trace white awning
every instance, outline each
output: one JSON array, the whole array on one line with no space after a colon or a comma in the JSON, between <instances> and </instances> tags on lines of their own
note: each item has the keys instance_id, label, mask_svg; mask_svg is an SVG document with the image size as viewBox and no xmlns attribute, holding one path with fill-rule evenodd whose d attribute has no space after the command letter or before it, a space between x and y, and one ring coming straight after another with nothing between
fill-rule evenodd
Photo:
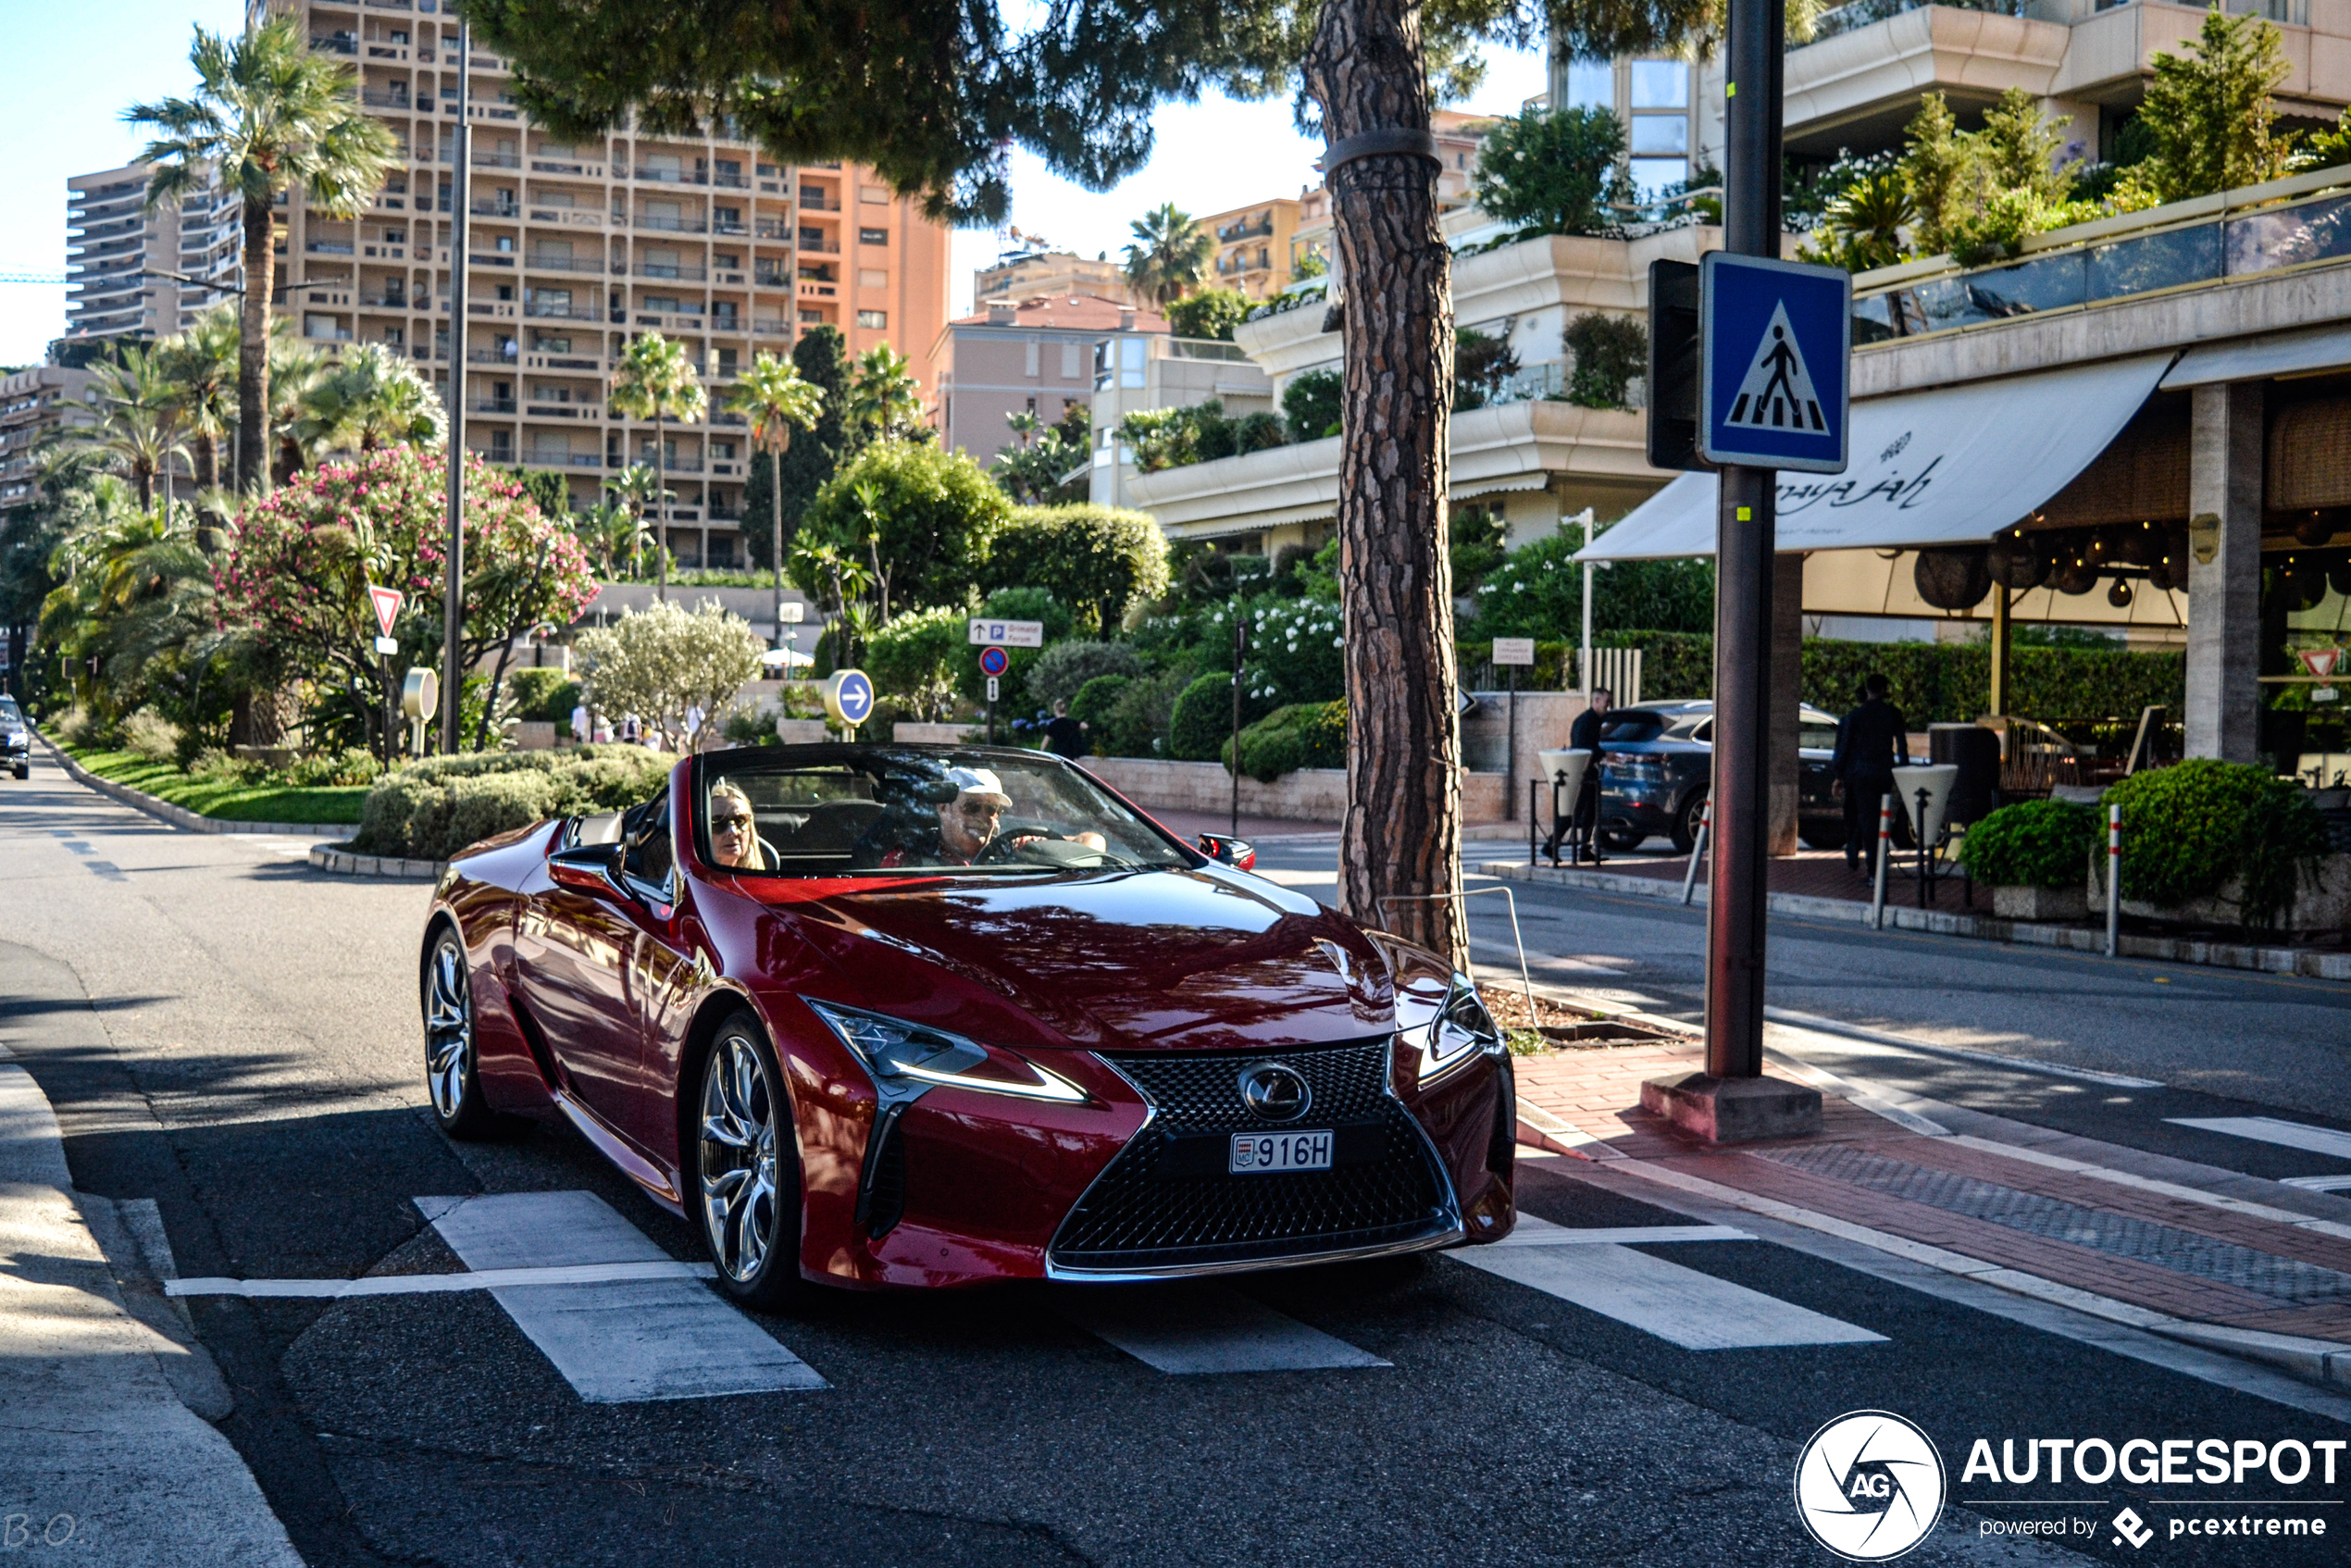
<instances>
[{"instance_id":1,"label":"white awning","mask_svg":"<svg viewBox=\"0 0 2351 1568\"><path fill-rule=\"evenodd\" d=\"M2206 384L2317 372L2351 366L2351 328L2337 326L2200 346L2188 350L2161 382L2167 391Z\"/></svg>"},{"instance_id":2,"label":"white awning","mask_svg":"<svg viewBox=\"0 0 2351 1568\"><path fill-rule=\"evenodd\" d=\"M1791 552L1980 542L2028 516L2086 468L2136 414L2172 362L2169 354L1855 403L1850 415L1851 467L1842 476L1782 472L1777 489L1777 549ZM1577 559L1601 560L1711 556L1716 547L1719 482L1711 473L1685 473L1578 553Z\"/></svg>"}]
</instances>

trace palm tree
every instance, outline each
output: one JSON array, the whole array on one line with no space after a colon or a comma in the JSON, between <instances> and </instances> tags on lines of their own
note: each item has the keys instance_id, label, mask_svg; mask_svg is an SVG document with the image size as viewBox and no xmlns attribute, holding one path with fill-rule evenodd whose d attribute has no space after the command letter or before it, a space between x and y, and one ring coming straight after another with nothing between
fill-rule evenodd
<instances>
[{"instance_id":1,"label":"palm tree","mask_svg":"<svg viewBox=\"0 0 2351 1568\"><path fill-rule=\"evenodd\" d=\"M642 550L649 542L665 555L665 546L643 526L646 514L661 505L666 494L660 474L649 466L640 463L628 466L616 479L609 489L616 501L627 513L633 526L626 540L633 576L641 573Z\"/></svg>"},{"instance_id":2,"label":"palm tree","mask_svg":"<svg viewBox=\"0 0 2351 1568\"><path fill-rule=\"evenodd\" d=\"M379 343L355 346L324 370L306 400L309 408L301 422L305 443L329 450L355 445L363 454L392 442L430 447L446 440L447 417L438 394L407 359Z\"/></svg>"},{"instance_id":3,"label":"palm tree","mask_svg":"<svg viewBox=\"0 0 2351 1568\"><path fill-rule=\"evenodd\" d=\"M847 398L849 421L865 433L865 441L889 439L905 432L921 416L920 385L911 369L910 361L887 344L879 344L856 359Z\"/></svg>"},{"instance_id":4,"label":"palm tree","mask_svg":"<svg viewBox=\"0 0 2351 1568\"><path fill-rule=\"evenodd\" d=\"M326 217L355 218L367 206L397 159L397 145L387 127L361 112L351 69L309 49L304 19L286 15L231 40L197 27L189 57L199 81L193 96L132 106L123 118L153 133L139 160L155 167L146 195L150 210L218 181L242 198L243 285L238 375L238 442L235 476L238 490L268 483L268 341L276 232L274 203L280 193L301 187L309 208Z\"/></svg>"},{"instance_id":5,"label":"palm tree","mask_svg":"<svg viewBox=\"0 0 2351 1568\"><path fill-rule=\"evenodd\" d=\"M1127 280L1162 309L1204 280L1216 246L1213 235L1171 203L1165 203L1129 225L1136 240L1126 247L1125 269Z\"/></svg>"},{"instance_id":6,"label":"palm tree","mask_svg":"<svg viewBox=\"0 0 2351 1568\"><path fill-rule=\"evenodd\" d=\"M142 514L153 505L158 476L168 485L170 460L188 454L177 433L180 395L157 352L125 345L115 360L93 365L92 394L76 406L94 417L94 423L71 430L68 440L104 454L131 479Z\"/></svg>"},{"instance_id":7,"label":"palm tree","mask_svg":"<svg viewBox=\"0 0 2351 1568\"><path fill-rule=\"evenodd\" d=\"M774 619L777 645L783 645L784 555L782 520L781 465L793 428L812 429L822 410L824 391L802 378L794 364L763 350L740 380L729 399L729 407L748 418L753 439L771 454L771 495L774 582Z\"/></svg>"},{"instance_id":8,"label":"palm tree","mask_svg":"<svg viewBox=\"0 0 2351 1568\"><path fill-rule=\"evenodd\" d=\"M608 493L608 498L575 519L575 531L592 558L600 564L603 576L608 579L617 576L619 563L624 559L636 560L650 537L640 516L620 499Z\"/></svg>"},{"instance_id":9,"label":"palm tree","mask_svg":"<svg viewBox=\"0 0 2351 1568\"><path fill-rule=\"evenodd\" d=\"M1026 409L1006 414L1006 423L1017 439L1019 450L1026 452L1030 446L1032 442L1046 427L1033 409Z\"/></svg>"},{"instance_id":10,"label":"palm tree","mask_svg":"<svg viewBox=\"0 0 2351 1568\"><path fill-rule=\"evenodd\" d=\"M668 459L663 428L665 417L673 414L683 419L700 421L707 411L707 398L691 357L681 344L666 339L658 332L648 332L631 341L614 372L610 404L629 419L651 418L655 425L655 454L665 474ZM665 601L668 578L668 492L665 487L659 491L661 512L658 597Z\"/></svg>"},{"instance_id":11,"label":"palm tree","mask_svg":"<svg viewBox=\"0 0 2351 1568\"><path fill-rule=\"evenodd\" d=\"M218 442L234 429L241 329L236 307L223 303L205 311L189 329L172 336L157 347L165 373L177 391L176 407L190 434L194 479L199 492L211 490L219 482Z\"/></svg>"},{"instance_id":12,"label":"palm tree","mask_svg":"<svg viewBox=\"0 0 2351 1568\"><path fill-rule=\"evenodd\" d=\"M280 483L315 463L326 431L316 423L313 399L331 363L328 355L294 335L290 320L280 317L273 319L268 356L267 421L272 455L264 479Z\"/></svg>"}]
</instances>

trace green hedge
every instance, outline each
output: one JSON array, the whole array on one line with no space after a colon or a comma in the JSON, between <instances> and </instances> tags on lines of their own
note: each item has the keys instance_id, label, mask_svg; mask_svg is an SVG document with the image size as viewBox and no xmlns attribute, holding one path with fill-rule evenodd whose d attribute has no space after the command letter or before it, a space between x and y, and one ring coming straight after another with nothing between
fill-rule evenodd
<instances>
[{"instance_id":1,"label":"green hedge","mask_svg":"<svg viewBox=\"0 0 2351 1568\"><path fill-rule=\"evenodd\" d=\"M1967 831L1962 841L1961 857L1972 877L1994 885L2051 888L2080 887L2085 882L2090 853L2098 830L2098 815L2083 804L2051 799L2010 803L1989 814Z\"/></svg>"},{"instance_id":2,"label":"green hedge","mask_svg":"<svg viewBox=\"0 0 2351 1568\"><path fill-rule=\"evenodd\" d=\"M1802 698L1816 706L1838 715L1852 707L1860 682L1871 673L1884 673L1891 684L1891 700L1914 728L1940 722L1972 722L1988 710L1989 648L1982 644L1873 643L1807 639L1802 648ZM2056 722L2113 717L2134 721L2144 706L2160 705L2176 716L2184 707L2184 653L2020 648L2013 650L2009 707L2014 715ZM1647 700L1707 698L1712 694L1713 639L1702 633L1623 630L1595 633L1597 646L1643 649L1642 696ZM1519 677L1523 690L1570 690L1574 643L1537 641L1536 666ZM1490 661L1490 641L1463 641L1456 653L1465 672Z\"/></svg>"},{"instance_id":3,"label":"green hedge","mask_svg":"<svg viewBox=\"0 0 2351 1568\"><path fill-rule=\"evenodd\" d=\"M1346 704L1342 700L1329 703L1292 704L1277 710L1242 730L1239 737L1241 770L1260 782L1270 783L1284 775L1300 768L1337 768L1346 766ZM1228 738L1221 751L1221 759L1229 770L1232 765L1233 742Z\"/></svg>"},{"instance_id":4,"label":"green hedge","mask_svg":"<svg viewBox=\"0 0 2351 1568\"><path fill-rule=\"evenodd\" d=\"M361 852L442 861L478 840L509 829L578 813L622 809L651 798L674 767L677 758L633 746L612 745L555 752L490 753L427 759L379 779L368 791L353 847Z\"/></svg>"},{"instance_id":5,"label":"green hedge","mask_svg":"<svg viewBox=\"0 0 2351 1568\"><path fill-rule=\"evenodd\" d=\"M2253 930L2271 930L2286 924L2301 884L2312 877L2327 844L2324 823L2300 786L2256 765L2196 759L2133 775L2108 789L2104 800L2121 808L2122 890L2132 899L2171 907L2215 892L2233 877L2242 877L2244 924Z\"/></svg>"}]
</instances>

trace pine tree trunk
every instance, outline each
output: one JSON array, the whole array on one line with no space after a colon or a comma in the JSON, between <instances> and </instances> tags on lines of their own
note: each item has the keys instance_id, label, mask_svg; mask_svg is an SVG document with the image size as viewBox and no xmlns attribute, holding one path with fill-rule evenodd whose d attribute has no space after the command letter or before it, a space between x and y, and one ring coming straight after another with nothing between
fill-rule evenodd
<instances>
[{"instance_id":1,"label":"pine tree trunk","mask_svg":"<svg viewBox=\"0 0 2351 1568\"><path fill-rule=\"evenodd\" d=\"M238 379L238 434L234 474L235 485L241 493L255 483L267 487L273 446L267 430L269 319L274 285L274 214L269 205L247 200L243 205L243 293L242 297Z\"/></svg>"},{"instance_id":2,"label":"pine tree trunk","mask_svg":"<svg viewBox=\"0 0 2351 1568\"><path fill-rule=\"evenodd\" d=\"M1339 870L1339 907L1352 917L1422 943L1467 968L1466 927L1457 901L1461 834L1460 755L1446 498L1454 338L1449 251L1438 224L1433 157L1386 152L1341 163L1331 175L1335 241L1344 285L1342 426L1338 511L1345 636L1349 797ZM1325 0L1304 70L1330 143L1380 130L1427 132L1431 117L1419 9L1415 0Z\"/></svg>"}]
</instances>

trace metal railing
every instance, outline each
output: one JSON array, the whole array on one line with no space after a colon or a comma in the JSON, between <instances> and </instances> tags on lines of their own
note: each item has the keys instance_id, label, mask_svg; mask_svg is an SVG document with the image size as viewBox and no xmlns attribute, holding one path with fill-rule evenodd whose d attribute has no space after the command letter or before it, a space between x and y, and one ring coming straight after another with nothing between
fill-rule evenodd
<instances>
[{"instance_id":1,"label":"metal railing","mask_svg":"<svg viewBox=\"0 0 2351 1568\"><path fill-rule=\"evenodd\" d=\"M2014 17L2026 15L2030 0L1851 0L1847 3L1822 12L1816 17L1811 43L1817 43L1929 5ZM1790 42L1790 51L1805 46L1801 44Z\"/></svg>"}]
</instances>

